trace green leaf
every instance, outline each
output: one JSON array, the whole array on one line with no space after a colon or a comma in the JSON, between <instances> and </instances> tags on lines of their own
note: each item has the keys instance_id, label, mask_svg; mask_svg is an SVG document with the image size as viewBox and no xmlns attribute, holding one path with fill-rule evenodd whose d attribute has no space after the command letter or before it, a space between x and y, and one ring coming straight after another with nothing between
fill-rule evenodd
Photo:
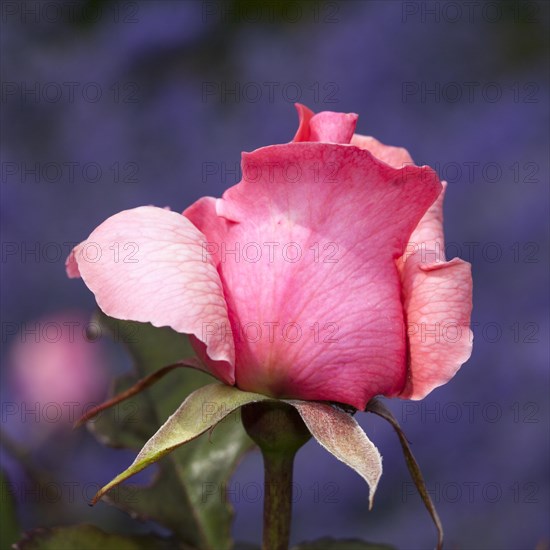
<instances>
[{"instance_id":1,"label":"green leaf","mask_svg":"<svg viewBox=\"0 0 550 550\"><path fill-rule=\"evenodd\" d=\"M113 337L114 341L125 345L135 361L136 370L141 377L148 375L169 364L174 363L185 357L195 357L194 352L187 335L176 332L168 327L157 328L148 323L142 323L131 321L122 321L109 317L99 310L93 318L101 333L107 332Z\"/></svg>"},{"instance_id":2,"label":"green leaf","mask_svg":"<svg viewBox=\"0 0 550 550\"><path fill-rule=\"evenodd\" d=\"M87 423L88 429L104 444L117 448L140 449L157 427L156 419L158 414L152 402L151 396L146 393L137 395L126 401L118 404L114 407L104 411ZM114 381L111 393L116 395L126 390L135 383L137 377L133 374L121 376Z\"/></svg>"},{"instance_id":3,"label":"green leaf","mask_svg":"<svg viewBox=\"0 0 550 550\"><path fill-rule=\"evenodd\" d=\"M88 427L101 442L117 448L141 448L157 429L188 395L200 387L212 382L212 377L195 369L177 369L146 391L118 404L113 408L105 411L88 423ZM162 368L186 358L195 357L187 335L177 333L168 327L158 328L148 323L141 323L130 321L121 321L107 316L99 310L94 320L101 332L111 334L115 342L123 344L133 358L134 372L120 377L114 381L112 395L116 395L128 389L140 379L150 375Z\"/></svg>"},{"instance_id":4,"label":"green leaf","mask_svg":"<svg viewBox=\"0 0 550 550\"><path fill-rule=\"evenodd\" d=\"M356 539L344 539L338 540L330 538L323 538L316 541L304 542L292 547L292 550L394 550L394 547L388 545L377 543L371 543Z\"/></svg>"},{"instance_id":5,"label":"green leaf","mask_svg":"<svg viewBox=\"0 0 550 550\"><path fill-rule=\"evenodd\" d=\"M322 403L288 400L287 402L297 409L310 432L325 449L354 470L366 481L369 487L369 508L372 508L375 491L382 473L382 459L377 448L368 438L360 426L350 414L330 405Z\"/></svg>"},{"instance_id":6,"label":"green leaf","mask_svg":"<svg viewBox=\"0 0 550 550\"><path fill-rule=\"evenodd\" d=\"M271 399L256 393L244 392L234 387L218 383L214 383L200 388L191 394L146 444L142 449L130 467L120 474L100 490L93 499L93 504L110 490L122 482L158 460L178 447L194 439L216 425L232 412L247 404Z\"/></svg>"},{"instance_id":7,"label":"green leaf","mask_svg":"<svg viewBox=\"0 0 550 550\"><path fill-rule=\"evenodd\" d=\"M15 500L13 494L10 490L10 484L4 473L0 470L0 550L7 550L11 549L11 545L17 541L20 537L20 531L17 519Z\"/></svg>"},{"instance_id":8,"label":"green leaf","mask_svg":"<svg viewBox=\"0 0 550 550\"><path fill-rule=\"evenodd\" d=\"M21 541L16 544L16 550L115 550L191 550L191 547L183 545L172 540L166 539L153 535L144 535L126 536L106 533L92 525L78 525L74 526L49 528L39 528L26 533Z\"/></svg>"},{"instance_id":9,"label":"green leaf","mask_svg":"<svg viewBox=\"0 0 550 550\"><path fill-rule=\"evenodd\" d=\"M225 550L231 547L230 529L233 512L224 490L233 471L242 455L253 446L242 426L238 414L232 413L217 426L212 435L204 434L177 449L158 464L159 470L149 486L143 487L132 484L121 485L104 499L135 517L145 520L154 520L173 531L178 538L193 546L203 549ZM141 449L191 392L212 382L211 376L191 368L174 370L150 388L109 410L103 411L98 417L86 425L101 442L119 448ZM191 357L193 353L187 337L168 328L156 328L148 324L114 320L100 313L96 319L103 331L110 331L116 341L124 343L133 356L135 373L121 377L115 382L114 394L124 391L144 377L167 365Z\"/></svg>"}]
</instances>

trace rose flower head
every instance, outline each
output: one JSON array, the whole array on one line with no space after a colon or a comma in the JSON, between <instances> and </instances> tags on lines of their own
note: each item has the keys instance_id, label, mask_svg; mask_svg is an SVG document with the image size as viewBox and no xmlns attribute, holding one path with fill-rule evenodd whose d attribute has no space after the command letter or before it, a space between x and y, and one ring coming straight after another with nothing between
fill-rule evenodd
<instances>
[{"instance_id":1,"label":"rose flower head","mask_svg":"<svg viewBox=\"0 0 550 550\"><path fill-rule=\"evenodd\" d=\"M332 112L313 113L302 105L297 106L301 124L292 142L260 148L242 156L242 180L219 198L202 197L181 214L149 205L120 212L107 219L73 250L67 262L68 275L82 278L105 313L119 319L147 322L189 334L205 369L228 385L274 397L337 402L363 409L374 395L419 399L449 380L470 356L472 344L470 325L472 286L470 264L460 259L445 260L442 221L444 186L431 168L416 166L405 149L384 145L375 139L354 133L358 115Z\"/></svg>"}]
</instances>

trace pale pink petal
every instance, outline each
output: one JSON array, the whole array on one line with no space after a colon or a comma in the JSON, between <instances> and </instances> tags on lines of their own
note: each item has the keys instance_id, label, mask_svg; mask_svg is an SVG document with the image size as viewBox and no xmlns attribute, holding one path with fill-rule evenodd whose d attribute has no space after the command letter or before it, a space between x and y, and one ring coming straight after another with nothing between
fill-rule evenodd
<instances>
[{"instance_id":1,"label":"pale pink petal","mask_svg":"<svg viewBox=\"0 0 550 550\"><path fill-rule=\"evenodd\" d=\"M438 263L445 260L443 222L443 206L445 194L448 182L442 181L443 188L441 193L422 218L418 225L410 236L408 246L408 252L424 251L423 259L425 264Z\"/></svg>"},{"instance_id":2,"label":"pale pink petal","mask_svg":"<svg viewBox=\"0 0 550 550\"><path fill-rule=\"evenodd\" d=\"M66 261L66 272L69 278L80 278L80 273L77 262L76 261L73 256L73 250Z\"/></svg>"},{"instance_id":3,"label":"pale pink petal","mask_svg":"<svg viewBox=\"0 0 550 550\"><path fill-rule=\"evenodd\" d=\"M404 307L407 323L407 333L409 349L409 371L406 386L400 397L420 400L437 387L449 381L471 354L473 337L469 327L472 307L472 288L471 265L457 258L447 262L444 257L443 221L443 192L424 216L411 236L404 256L397 263L401 276L403 288Z\"/></svg>"},{"instance_id":4,"label":"pale pink petal","mask_svg":"<svg viewBox=\"0 0 550 550\"><path fill-rule=\"evenodd\" d=\"M373 137L354 134L350 142L350 144L369 151L377 158L395 168L401 168L405 166L414 164L413 160L408 152L405 148L385 145Z\"/></svg>"},{"instance_id":5,"label":"pale pink petal","mask_svg":"<svg viewBox=\"0 0 550 550\"><path fill-rule=\"evenodd\" d=\"M377 160L368 152L354 147L317 143L293 143L263 148L243 156L243 181L226 192L221 200L204 203L184 213L212 241L218 241L219 248L216 260L224 288L236 349L236 383L242 389L282 397L343 402L361 408L376 394L396 395L402 391L406 374L406 352L400 280L395 261L403 254L409 236L442 187L433 170L411 166L397 170ZM211 214L215 208L219 221L213 226L211 217L204 214L206 206Z\"/></svg>"},{"instance_id":6,"label":"pale pink petal","mask_svg":"<svg viewBox=\"0 0 550 550\"><path fill-rule=\"evenodd\" d=\"M410 260L409 269L412 273L412 264L421 264L428 266L445 262L445 252L443 228L443 203L447 184L444 180L442 183L442 191L436 200L427 211L409 238L403 256L397 260L396 264L403 280L404 275L403 271L406 262Z\"/></svg>"},{"instance_id":7,"label":"pale pink petal","mask_svg":"<svg viewBox=\"0 0 550 550\"><path fill-rule=\"evenodd\" d=\"M437 387L443 385L453 377L463 363L467 361L471 354L473 337L469 327L472 304L472 290L471 265L463 260L456 258L449 262L417 267L414 273L407 273L404 283L404 303L407 319L407 330L410 352L409 373L406 386L400 397L410 399L421 399Z\"/></svg>"},{"instance_id":8,"label":"pale pink petal","mask_svg":"<svg viewBox=\"0 0 550 550\"><path fill-rule=\"evenodd\" d=\"M147 206L124 211L112 216L95 229L87 240L75 247L67 261L67 273L72 277L80 275L95 295L98 305L106 314L119 319L149 322L156 326L169 326L178 332L191 334L203 341L209 327L227 324L227 308L220 279L213 262L203 255L204 235L184 216L166 209ZM225 361L229 367L234 364L234 347L231 339L208 341L208 355L216 361ZM234 383L233 369L229 368L224 372L214 373L228 383Z\"/></svg>"}]
</instances>

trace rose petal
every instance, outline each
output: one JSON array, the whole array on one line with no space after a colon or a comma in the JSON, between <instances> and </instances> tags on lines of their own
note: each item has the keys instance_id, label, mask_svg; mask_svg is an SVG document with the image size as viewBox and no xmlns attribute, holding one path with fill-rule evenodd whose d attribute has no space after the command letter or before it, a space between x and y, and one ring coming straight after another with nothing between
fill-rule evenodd
<instances>
[{"instance_id":1,"label":"rose petal","mask_svg":"<svg viewBox=\"0 0 550 550\"><path fill-rule=\"evenodd\" d=\"M445 261L443 231L443 192L425 215L411 236L406 253L398 262L402 281L409 347L409 372L406 386L400 397L420 400L437 387L448 382L471 355L473 336L469 327L472 307L472 288L471 265L457 257L449 262Z\"/></svg>"},{"instance_id":2,"label":"rose petal","mask_svg":"<svg viewBox=\"0 0 550 550\"><path fill-rule=\"evenodd\" d=\"M358 115L353 113L345 114L326 111L314 115L310 121L310 141L328 143L349 144L353 136L357 121Z\"/></svg>"},{"instance_id":3,"label":"rose petal","mask_svg":"<svg viewBox=\"0 0 550 550\"><path fill-rule=\"evenodd\" d=\"M412 252L423 251L423 263L427 265L445 261L443 222L443 204L448 182L442 181L442 191L436 200L430 207L422 218L410 237L407 246L408 255L407 252L403 258L404 262Z\"/></svg>"},{"instance_id":4,"label":"rose petal","mask_svg":"<svg viewBox=\"0 0 550 550\"><path fill-rule=\"evenodd\" d=\"M373 137L354 134L350 142L350 144L369 151L378 159L386 163L395 168L402 168L408 165L413 165L414 163L408 151L404 148L385 145Z\"/></svg>"},{"instance_id":5,"label":"rose petal","mask_svg":"<svg viewBox=\"0 0 550 550\"><path fill-rule=\"evenodd\" d=\"M228 323L227 308L220 279L214 265L204 254L203 245L205 237L187 218L170 210L147 206L121 212L109 218L93 231L89 238L74 248L67 261L67 272L71 278L80 275L95 295L98 305L106 314L119 319L150 322L155 326L170 326L176 331L193 335L202 341L209 327ZM234 364L234 348L232 339L216 339L208 344L208 356L217 361L225 361L229 367ZM228 383L234 383L234 373L232 367L223 372L214 373Z\"/></svg>"},{"instance_id":6,"label":"rose petal","mask_svg":"<svg viewBox=\"0 0 550 550\"><path fill-rule=\"evenodd\" d=\"M310 127L309 123L314 114L311 110L302 104L296 103L295 106L297 110L299 118L299 127L292 141L295 142L310 141Z\"/></svg>"},{"instance_id":7,"label":"rose petal","mask_svg":"<svg viewBox=\"0 0 550 550\"><path fill-rule=\"evenodd\" d=\"M229 222L216 214L216 199L209 197L202 197L184 211L183 215L198 227L202 227L201 233L205 235L203 243L203 256L217 268L223 285L223 274L219 268L220 259L222 251L221 244L224 240ZM229 340L233 346L233 335L229 318L224 323L210 324L207 328L202 341L194 337L189 339L197 355L208 367L212 373L224 372L230 369L233 373L233 368L224 361L216 361L210 358L207 353L207 346L223 340Z\"/></svg>"},{"instance_id":8,"label":"rose petal","mask_svg":"<svg viewBox=\"0 0 550 550\"><path fill-rule=\"evenodd\" d=\"M297 132L292 141L295 142L317 142L330 143L349 144L353 136L357 121L359 115L352 113L341 113L326 111L315 114L303 104L295 104L299 117L299 127Z\"/></svg>"},{"instance_id":9,"label":"rose petal","mask_svg":"<svg viewBox=\"0 0 550 550\"><path fill-rule=\"evenodd\" d=\"M202 197L186 209L182 214L193 223L196 227L200 227L201 233L206 237L203 242L203 255L207 257L217 268L220 261L220 255L222 251L221 243L224 239L230 224L226 219L217 215L216 207L218 199L211 197Z\"/></svg>"},{"instance_id":10,"label":"rose petal","mask_svg":"<svg viewBox=\"0 0 550 550\"><path fill-rule=\"evenodd\" d=\"M184 212L210 241L219 241L218 269L223 282L236 349L236 382L241 389L283 397L338 401L361 408L376 394L396 395L404 388L406 369L400 282L395 262L403 253L407 239L442 187L431 169L410 166L398 171L378 161L368 152L352 147L315 143L293 143L263 148L243 156L243 181L226 192L221 200L208 202L211 212L215 205L218 218L214 228L212 218L189 211Z\"/></svg>"}]
</instances>

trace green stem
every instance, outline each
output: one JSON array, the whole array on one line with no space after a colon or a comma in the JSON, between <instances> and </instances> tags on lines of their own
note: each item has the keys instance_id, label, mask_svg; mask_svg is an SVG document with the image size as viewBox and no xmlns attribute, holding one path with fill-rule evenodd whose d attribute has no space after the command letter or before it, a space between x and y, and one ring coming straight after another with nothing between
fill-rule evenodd
<instances>
[{"instance_id":1,"label":"green stem","mask_svg":"<svg viewBox=\"0 0 550 550\"><path fill-rule=\"evenodd\" d=\"M293 463L296 452L311 436L295 408L283 402L277 401L271 401L250 404L242 408L243 425L250 436L261 449L264 463L264 494L263 537L262 550L287 550L289 543L292 506L292 493Z\"/></svg>"},{"instance_id":2,"label":"green stem","mask_svg":"<svg viewBox=\"0 0 550 550\"><path fill-rule=\"evenodd\" d=\"M294 454L262 452L265 472L264 485L264 513L263 518L264 526L262 550L286 550L289 544L292 508L292 487Z\"/></svg>"}]
</instances>

